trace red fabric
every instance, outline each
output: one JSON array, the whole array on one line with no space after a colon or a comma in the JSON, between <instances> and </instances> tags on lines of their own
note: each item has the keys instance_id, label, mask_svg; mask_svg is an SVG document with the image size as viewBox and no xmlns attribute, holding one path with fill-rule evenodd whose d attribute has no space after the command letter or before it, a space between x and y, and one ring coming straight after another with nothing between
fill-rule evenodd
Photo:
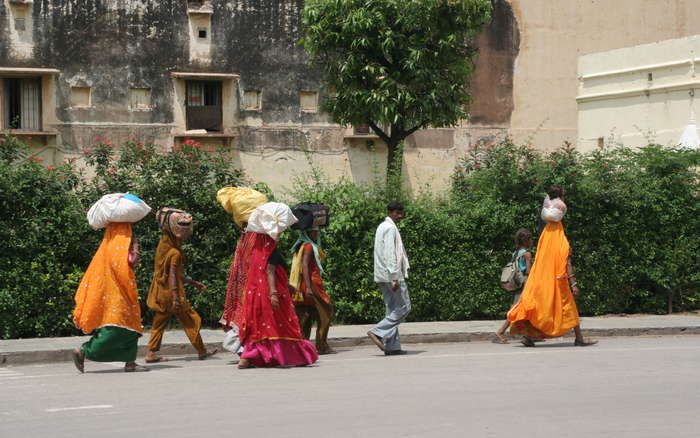
<instances>
[{"instance_id":1,"label":"red fabric","mask_svg":"<svg viewBox=\"0 0 700 438\"><path fill-rule=\"evenodd\" d=\"M308 341L270 340L266 340L255 343L251 342L244 345L244 351L240 357L249 360L251 364L258 367L291 366L302 366L312 364L318 360L318 355L317 351L312 343Z\"/></svg>"},{"instance_id":2,"label":"red fabric","mask_svg":"<svg viewBox=\"0 0 700 438\"><path fill-rule=\"evenodd\" d=\"M305 365L317 361L317 353L313 345L303 338L289 289L287 273L282 265L275 265L276 288L279 295L279 305L276 309L272 307L269 295L269 287L266 272L269 257L277 245L276 241L264 234L257 234L252 250L245 287L245 297L243 301L244 316L239 328L239 336L245 352L243 357L253 359L253 363L258 366L295 365ZM291 341L298 345L281 346ZM299 364L299 358L306 358Z\"/></svg>"},{"instance_id":3,"label":"red fabric","mask_svg":"<svg viewBox=\"0 0 700 438\"><path fill-rule=\"evenodd\" d=\"M229 277L223 314L219 322L224 326L229 327L233 325L239 327L243 319L244 310L242 305L247 274L250 260L257 233L246 233L242 235L237 244L232 261Z\"/></svg>"},{"instance_id":4,"label":"red fabric","mask_svg":"<svg viewBox=\"0 0 700 438\"><path fill-rule=\"evenodd\" d=\"M313 246L309 243L304 243L304 254L310 254L309 273L311 282L318 297L322 299L325 303L330 304L331 302L330 298L325 291L324 288L320 270L316 262L313 250ZM308 291L304 275L301 275L301 280L300 289L304 295L305 302L296 304L309 305L313 305L313 301L309 301L310 297L307 297Z\"/></svg>"}]
</instances>

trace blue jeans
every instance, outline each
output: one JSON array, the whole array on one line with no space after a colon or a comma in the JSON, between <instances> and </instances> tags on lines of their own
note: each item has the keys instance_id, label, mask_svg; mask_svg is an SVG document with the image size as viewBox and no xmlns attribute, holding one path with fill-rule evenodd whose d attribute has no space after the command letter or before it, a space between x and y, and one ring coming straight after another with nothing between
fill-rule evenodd
<instances>
[{"instance_id":1,"label":"blue jeans","mask_svg":"<svg viewBox=\"0 0 700 438\"><path fill-rule=\"evenodd\" d=\"M398 289L392 292L391 283L378 283L384 299L386 315L384 319L371 329L371 332L382 338L387 351L401 350L400 338L398 328L399 324L404 320L411 310L411 304L407 286L405 280L400 280Z\"/></svg>"}]
</instances>

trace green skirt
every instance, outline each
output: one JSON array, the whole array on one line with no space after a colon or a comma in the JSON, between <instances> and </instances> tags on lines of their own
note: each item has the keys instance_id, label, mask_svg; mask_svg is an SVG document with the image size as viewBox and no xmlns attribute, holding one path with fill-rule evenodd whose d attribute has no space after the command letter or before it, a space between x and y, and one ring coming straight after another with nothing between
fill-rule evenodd
<instances>
[{"instance_id":1,"label":"green skirt","mask_svg":"<svg viewBox=\"0 0 700 438\"><path fill-rule=\"evenodd\" d=\"M97 329L88 342L84 343L81 348L86 358L92 361L103 362L131 362L135 361L137 355L138 339L141 335L138 333L124 328L111 326L108 326Z\"/></svg>"}]
</instances>

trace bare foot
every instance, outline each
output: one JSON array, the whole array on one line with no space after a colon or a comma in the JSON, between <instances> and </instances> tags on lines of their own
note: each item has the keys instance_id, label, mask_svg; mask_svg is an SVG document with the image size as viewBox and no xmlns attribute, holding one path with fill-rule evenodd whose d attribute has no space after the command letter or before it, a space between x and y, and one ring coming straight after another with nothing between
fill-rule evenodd
<instances>
[{"instance_id":1,"label":"bare foot","mask_svg":"<svg viewBox=\"0 0 700 438\"><path fill-rule=\"evenodd\" d=\"M497 332L496 334L495 332L495 338L492 339L493 344L494 343L501 344L507 344L509 343L508 339L503 336L503 334Z\"/></svg>"},{"instance_id":2,"label":"bare foot","mask_svg":"<svg viewBox=\"0 0 700 438\"><path fill-rule=\"evenodd\" d=\"M79 349L75 349L72 353L73 360L76 367L81 373L84 373L84 363L85 357L83 352Z\"/></svg>"},{"instance_id":3,"label":"bare foot","mask_svg":"<svg viewBox=\"0 0 700 438\"><path fill-rule=\"evenodd\" d=\"M148 351L144 358L146 363L151 363L164 362L168 359L161 356L158 356L155 352L151 351Z\"/></svg>"},{"instance_id":4,"label":"bare foot","mask_svg":"<svg viewBox=\"0 0 700 438\"><path fill-rule=\"evenodd\" d=\"M248 359L241 358L239 361L238 365L238 369L243 369L254 368L254 367L250 362Z\"/></svg>"},{"instance_id":5,"label":"bare foot","mask_svg":"<svg viewBox=\"0 0 700 438\"><path fill-rule=\"evenodd\" d=\"M150 371L150 368L146 367L147 366L140 365L134 362L129 362L125 364L124 371L127 372L145 372Z\"/></svg>"},{"instance_id":6,"label":"bare foot","mask_svg":"<svg viewBox=\"0 0 700 438\"><path fill-rule=\"evenodd\" d=\"M218 349L216 347L215 349L208 351L203 354L199 354L198 358L200 359L198 360L204 360L209 357L215 355L218 351Z\"/></svg>"}]
</instances>

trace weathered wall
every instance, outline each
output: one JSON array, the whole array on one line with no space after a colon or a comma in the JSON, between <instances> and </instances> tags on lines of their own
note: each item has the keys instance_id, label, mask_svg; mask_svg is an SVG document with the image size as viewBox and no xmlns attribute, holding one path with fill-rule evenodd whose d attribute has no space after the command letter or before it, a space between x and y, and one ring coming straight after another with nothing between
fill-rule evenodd
<instances>
[{"instance_id":1,"label":"weathered wall","mask_svg":"<svg viewBox=\"0 0 700 438\"><path fill-rule=\"evenodd\" d=\"M577 68L579 56L594 53L670 39L700 34L700 9L697 0L511 0L520 29L520 52L516 62L514 88L515 105L510 124L510 130L518 141L524 141L530 137L539 148L550 149L560 146L564 140L578 142L576 98L579 86Z\"/></svg>"},{"instance_id":2,"label":"weathered wall","mask_svg":"<svg viewBox=\"0 0 700 438\"><path fill-rule=\"evenodd\" d=\"M344 176L357 181L370 181L383 175L386 152L379 140L374 138L375 147L368 150L366 140L346 136L343 128L331 123L326 113L300 110L299 91L317 91L322 99L325 89L316 70L307 65L303 49L296 44L301 35L300 11L304 0L214 0L204 5L208 12L189 16L187 0L36 0L27 7L31 17L31 45L28 57L12 32L12 7L9 0L0 0L0 67L56 68L60 74L46 78L43 130L58 132L56 136L35 135L31 141L48 158L54 155L59 159L91 144L96 137L108 138L117 143L137 136L169 147L185 129L184 104L184 81L172 78L171 72L238 73L239 79L224 83L224 134L230 135L234 159L253 179L266 181L276 189L285 186L308 164L306 150L311 152L315 163L335 179ZM514 14L506 0L494 0L494 20L477 41L482 50L472 84L474 97L470 121L451 129L432 129L417 133L407 141L405 167L409 185L414 188L428 186L438 190L446 185L455 162L475 137L508 127L513 109L513 65L518 54L519 34ZM151 88L151 108L135 110L129 107L129 88ZM90 105L70 107L71 87L91 87ZM260 90L263 106L258 110L246 110L240 100L246 90ZM212 144L228 144L227 138L215 137L199 139ZM207 39L196 39L196 30L209 25ZM57 145L59 154L44 148Z\"/></svg>"}]
</instances>

